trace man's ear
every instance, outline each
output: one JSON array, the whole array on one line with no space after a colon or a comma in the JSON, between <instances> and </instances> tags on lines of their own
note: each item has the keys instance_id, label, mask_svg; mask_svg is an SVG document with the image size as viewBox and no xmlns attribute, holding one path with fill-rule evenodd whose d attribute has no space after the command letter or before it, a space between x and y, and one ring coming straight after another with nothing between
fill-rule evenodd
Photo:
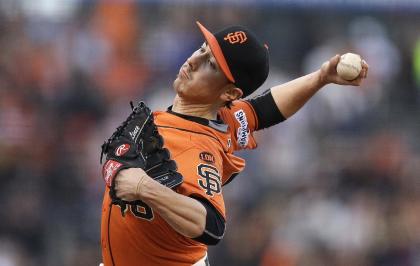
<instances>
[{"instance_id":1,"label":"man's ear","mask_svg":"<svg viewBox=\"0 0 420 266\"><path fill-rule=\"evenodd\" d=\"M228 84L221 96L220 96L222 101L225 102L230 102L235 100L241 98L243 94L242 90L236 87L232 84Z\"/></svg>"}]
</instances>

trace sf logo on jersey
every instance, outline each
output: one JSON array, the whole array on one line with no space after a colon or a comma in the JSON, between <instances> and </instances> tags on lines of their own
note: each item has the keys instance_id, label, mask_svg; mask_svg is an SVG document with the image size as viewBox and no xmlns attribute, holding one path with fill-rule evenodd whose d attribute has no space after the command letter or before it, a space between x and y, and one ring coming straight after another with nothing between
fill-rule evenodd
<instances>
[{"instance_id":1,"label":"sf logo on jersey","mask_svg":"<svg viewBox=\"0 0 420 266\"><path fill-rule=\"evenodd\" d=\"M207 195L212 196L221 192L221 178L218 170L216 167L206 164L199 164L197 170L198 175L202 178L198 180L198 182L201 188L203 188Z\"/></svg>"}]
</instances>

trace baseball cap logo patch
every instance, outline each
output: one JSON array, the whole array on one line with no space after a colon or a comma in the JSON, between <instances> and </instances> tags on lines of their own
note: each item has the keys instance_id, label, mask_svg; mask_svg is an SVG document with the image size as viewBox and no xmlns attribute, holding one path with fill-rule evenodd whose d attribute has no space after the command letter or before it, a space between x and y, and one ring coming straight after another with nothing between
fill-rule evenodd
<instances>
[{"instance_id":1,"label":"baseball cap logo patch","mask_svg":"<svg viewBox=\"0 0 420 266\"><path fill-rule=\"evenodd\" d=\"M228 41L232 44L234 44L239 43L239 44L243 43L247 40L247 36L246 36L245 32L241 31L235 31L237 32L232 32L228 34L224 37L224 40Z\"/></svg>"}]
</instances>

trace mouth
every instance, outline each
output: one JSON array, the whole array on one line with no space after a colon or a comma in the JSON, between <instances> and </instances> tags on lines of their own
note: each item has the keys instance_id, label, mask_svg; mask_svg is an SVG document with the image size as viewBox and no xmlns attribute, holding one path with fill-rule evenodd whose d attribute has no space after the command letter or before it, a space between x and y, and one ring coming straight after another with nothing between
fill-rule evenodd
<instances>
[{"instance_id":1,"label":"mouth","mask_svg":"<svg viewBox=\"0 0 420 266\"><path fill-rule=\"evenodd\" d=\"M190 79L190 77L188 73L184 67L181 67L180 71L179 72L179 76L180 76L185 79Z\"/></svg>"}]
</instances>

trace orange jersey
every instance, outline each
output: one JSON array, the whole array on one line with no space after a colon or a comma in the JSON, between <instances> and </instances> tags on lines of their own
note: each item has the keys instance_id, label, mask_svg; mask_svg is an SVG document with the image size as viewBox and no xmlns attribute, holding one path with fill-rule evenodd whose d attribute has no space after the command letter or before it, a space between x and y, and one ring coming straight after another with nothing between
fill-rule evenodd
<instances>
[{"instance_id":1,"label":"orange jersey","mask_svg":"<svg viewBox=\"0 0 420 266\"><path fill-rule=\"evenodd\" d=\"M231 109L222 108L219 113L219 117L223 122L221 124L203 119L184 116L168 112L154 112L155 123L164 139L164 146L170 150L172 159L176 161L179 172L184 176L184 182L176 188L176 192L188 196L199 196L206 199L226 218L225 207L222 192L222 186L228 182L237 174L242 171L245 165L244 160L232 154L235 150L256 148L256 143L252 133L257 127L258 122L253 108L247 101L235 101ZM101 233L102 251L105 266L126 266L137 265L152 266L156 265L175 266L190 266L205 256L207 246L192 239L185 237L178 233L147 205L127 208L125 217L122 216L119 206L110 204L109 189L106 189L103 202Z\"/></svg>"}]
</instances>

